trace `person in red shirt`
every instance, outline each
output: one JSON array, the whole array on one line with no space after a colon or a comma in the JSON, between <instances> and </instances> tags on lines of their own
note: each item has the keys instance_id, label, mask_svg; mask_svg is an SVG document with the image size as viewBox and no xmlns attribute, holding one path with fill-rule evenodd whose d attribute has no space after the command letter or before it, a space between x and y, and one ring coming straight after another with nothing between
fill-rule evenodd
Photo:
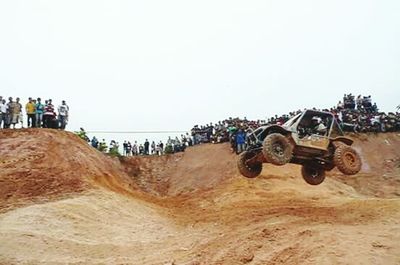
<instances>
[{"instance_id":1,"label":"person in red shirt","mask_svg":"<svg viewBox=\"0 0 400 265\"><path fill-rule=\"evenodd\" d=\"M53 122L56 116L56 114L54 110L54 106L51 99L50 98L45 106L43 116L43 127L46 128L54 128Z\"/></svg>"}]
</instances>

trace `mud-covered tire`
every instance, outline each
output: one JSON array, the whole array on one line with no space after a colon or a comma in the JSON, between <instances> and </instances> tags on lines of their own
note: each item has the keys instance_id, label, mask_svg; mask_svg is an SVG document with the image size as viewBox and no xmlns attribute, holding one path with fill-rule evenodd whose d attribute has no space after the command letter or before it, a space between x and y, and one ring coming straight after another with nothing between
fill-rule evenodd
<instances>
[{"instance_id":1,"label":"mud-covered tire","mask_svg":"<svg viewBox=\"0 0 400 265\"><path fill-rule=\"evenodd\" d=\"M246 163L248 159L252 158L255 154L251 152L247 151L240 153L237 163L238 168L240 173L245 177L250 178L254 178L260 175L262 170L262 163L260 162L254 163L250 165Z\"/></svg>"},{"instance_id":2,"label":"mud-covered tire","mask_svg":"<svg viewBox=\"0 0 400 265\"><path fill-rule=\"evenodd\" d=\"M353 175L358 173L361 169L362 164L361 159L357 152L351 147L347 145L339 145L335 150L333 159L335 164L339 171L346 175Z\"/></svg>"},{"instance_id":3,"label":"mud-covered tire","mask_svg":"<svg viewBox=\"0 0 400 265\"><path fill-rule=\"evenodd\" d=\"M312 185L318 185L322 183L324 181L325 177L325 171L322 167L307 165L303 165L302 168L301 172L304 180L309 184Z\"/></svg>"},{"instance_id":4,"label":"mud-covered tire","mask_svg":"<svg viewBox=\"0 0 400 265\"><path fill-rule=\"evenodd\" d=\"M290 162L292 158L293 154L293 146L289 139L283 135L279 133L272 133L265 138L263 142L263 147L262 151L266 161L275 165L283 165Z\"/></svg>"}]
</instances>

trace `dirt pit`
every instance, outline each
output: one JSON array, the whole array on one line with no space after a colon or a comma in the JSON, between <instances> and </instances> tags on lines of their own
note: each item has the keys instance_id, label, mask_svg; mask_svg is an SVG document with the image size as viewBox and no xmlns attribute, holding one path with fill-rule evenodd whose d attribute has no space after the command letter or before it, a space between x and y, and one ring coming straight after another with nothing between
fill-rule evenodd
<instances>
[{"instance_id":1,"label":"dirt pit","mask_svg":"<svg viewBox=\"0 0 400 265\"><path fill-rule=\"evenodd\" d=\"M400 264L400 182L399 165L400 136L396 134L354 136L356 148L360 151L364 165L361 173L355 176L345 177L335 170L331 172L323 184L313 187L302 181L299 167L294 165L279 167L265 165L262 175L255 179L246 179L240 176L235 167L236 156L230 152L228 145L203 145L187 149L185 153L160 157L143 157L112 159L98 152L70 133L47 130L0 131L0 264L245 264Z\"/></svg>"}]
</instances>

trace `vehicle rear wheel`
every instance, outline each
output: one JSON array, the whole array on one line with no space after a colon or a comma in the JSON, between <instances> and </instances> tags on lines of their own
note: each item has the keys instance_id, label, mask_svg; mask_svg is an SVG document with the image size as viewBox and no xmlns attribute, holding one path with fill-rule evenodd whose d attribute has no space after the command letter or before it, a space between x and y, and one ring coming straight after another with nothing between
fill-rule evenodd
<instances>
[{"instance_id":1,"label":"vehicle rear wheel","mask_svg":"<svg viewBox=\"0 0 400 265\"><path fill-rule=\"evenodd\" d=\"M239 171L243 176L249 178L254 178L261 174L262 168L262 164L263 163L259 162L248 163L248 160L255 157L256 155L255 153L248 151L243 151L239 156L239 160L238 158L237 164Z\"/></svg>"},{"instance_id":2,"label":"vehicle rear wheel","mask_svg":"<svg viewBox=\"0 0 400 265\"><path fill-rule=\"evenodd\" d=\"M287 163L292 159L293 154L293 146L290 142L288 138L281 134L277 133L274 133L269 135L264 139L263 144L263 154L267 162L271 163L275 165L283 165Z\"/></svg>"},{"instance_id":3,"label":"vehicle rear wheel","mask_svg":"<svg viewBox=\"0 0 400 265\"><path fill-rule=\"evenodd\" d=\"M352 175L356 174L361 170L361 166L362 164L361 159L357 152L351 147L346 145L340 145L335 149L333 160L334 158L334 163L339 170L340 171L344 174L347 175Z\"/></svg>"},{"instance_id":4,"label":"vehicle rear wheel","mask_svg":"<svg viewBox=\"0 0 400 265\"><path fill-rule=\"evenodd\" d=\"M307 165L303 165L301 170L303 178L308 184L313 185L318 185L322 183L324 181L325 177L325 171L323 168L316 166Z\"/></svg>"}]
</instances>

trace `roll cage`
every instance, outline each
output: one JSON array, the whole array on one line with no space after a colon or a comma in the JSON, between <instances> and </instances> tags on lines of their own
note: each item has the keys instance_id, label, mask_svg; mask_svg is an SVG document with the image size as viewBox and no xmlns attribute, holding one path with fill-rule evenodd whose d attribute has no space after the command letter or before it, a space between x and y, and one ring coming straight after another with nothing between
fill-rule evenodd
<instances>
[{"instance_id":1,"label":"roll cage","mask_svg":"<svg viewBox=\"0 0 400 265\"><path fill-rule=\"evenodd\" d=\"M331 141L342 141L349 145L353 144L351 139L346 138L339 124L333 114L329 112L310 110L306 110L291 118L284 124L282 126L278 125L274 125L262 126L254 130L250 130L247 135L248 139L248 144L253 147L261 147L265 137L271 133L280 133L284 135L290 134L296 145L324 150L327 149ZM313 118L318 118L323 125L325 126L326 130L324 134L318 133L318 134L312 131L312 122Z\"/></svg>"}]
</instances>

